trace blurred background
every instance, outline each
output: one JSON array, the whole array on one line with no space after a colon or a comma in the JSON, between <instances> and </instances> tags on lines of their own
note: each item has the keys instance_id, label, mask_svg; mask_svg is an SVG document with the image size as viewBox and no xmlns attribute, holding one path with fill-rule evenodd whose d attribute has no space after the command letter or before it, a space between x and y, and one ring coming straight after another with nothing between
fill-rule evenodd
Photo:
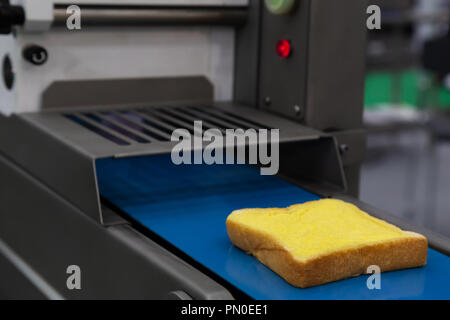
<instances>
[{"instance_id":1,"label":"blurred background","mask_svg":"<svg viewBox=\"0 0 450 320\"><path fill-rule=\"evenodd\" d=\"M385 0L371 2L382 7L382 29L370 31L367 49L367 66L364 121L368 131L368 153L363 167L361 183L361 200L400 215L404 218L450 237L450 28L450 0Z\"/></svg>"}]
</instances>

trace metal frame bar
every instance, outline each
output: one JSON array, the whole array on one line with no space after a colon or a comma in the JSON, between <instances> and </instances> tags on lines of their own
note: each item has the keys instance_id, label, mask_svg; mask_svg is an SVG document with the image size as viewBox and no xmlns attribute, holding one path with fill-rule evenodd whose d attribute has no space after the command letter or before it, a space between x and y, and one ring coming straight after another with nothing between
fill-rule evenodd
<instances>
[{"instance_id":1,"label":"metal frame bar","mask_svg":"<svg viewBox=\"0 0 450 320\"><path fill-rule=\"evenodd\" d=\"M134 26L177 25L230 25L235 26L244 24L247 19L248 9L244 6L204 7L200 6L190 7L176 6L178 7L162 6L103 6L81 5L83 26ZM56 5L54 9L54 18L53 27L66 26L66 22L69 16L66 11L67 6Z\"/></svg>"}]
</instances>

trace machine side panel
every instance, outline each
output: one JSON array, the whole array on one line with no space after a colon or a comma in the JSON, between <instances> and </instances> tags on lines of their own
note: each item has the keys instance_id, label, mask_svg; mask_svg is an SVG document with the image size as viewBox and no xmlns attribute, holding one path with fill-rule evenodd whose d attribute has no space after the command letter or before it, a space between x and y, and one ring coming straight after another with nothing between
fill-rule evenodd
<instances>
[{"instance_id":1,"label":"machine side panel","mask_svg":"<svg viewBox=\"0 0 450 320\"><path fill-rule=\"evenodd\" d=\"M214 95L213 91L214 89L210 81L204 77L178 77L174 78L152 78L130 79L96 80L87 80L57 81L51 84L42 94L42 109L73 107L90 106L105 106L130 105L139 104L144 105L157 102L178 101L195 101L212 102Z\"/></svg>"},{"instance_id":2,"label":"machine side panel","mask_svg":"<svg viewBox=\"0 0 450 320\"><path fill-rule=\"evenodd\" d=\"M306 125L321 130L345 130L358 128L362 127L362 119L365 67L366 15L367 2L360 0L351 0L347 1L311 1L311 8L308 55L307 90L306 113Z\"/></svg>"},{"instance_id":3,"label":"machine side panel","mask_svg":"<svg viewBox=\"0 0 450 320\"><path fill-rule=\"evenodd\" d=\"M127 225L118 225L108 228L102 227L69 203L7 160L0 156L0 174L7 188L0 189L0 200L2 207L0 214L0 237L7 244L25 261L65 297L71 299L167 299L171 292L181 291L195 299L232 299L228 291L209 278L147 238L141 236ZM68 276L67 267L75 264L81 268L81 290L69 290L66 285Z\"/></svg>"},{"instance_id":4,"label":"machine side panel","mask_svg":"<svg viewBox=\"0 0 450 320\"><path fill-rule=\"evenodd\" d=\"M6 256L0 248L0 271L2 275L0 278L0 300L15 300L19 299L34 300L41 300L46 298L44 294L30 281L28 277L21 272ZM0 241L1 244L1 238Z\"/></svg>"},{"instance_id":5,"label":"machine side panel","mask_svg":"<svg viewBox=\"0 0 450 320\"><path fill-rule=\"evenodd\" d=\"M92 218L101 224L102 220L94 171L94 160L82 151L65 143L63 136L58 138L43 130L39 130L32 124L17 116L6 117L0 116L0 151L45 184L51 187Z\"/></svg>"},{"instance_id":6,"label":"machine side panel","mask_svg":"<svg viewBox=\"0 0 450 320\"><path fill-rule=\"evenodd\" d=\"M308 45L309 11L310 1L299 1L295 11L288 15L274 15L264 8L262 10L260 78L259 98L258 105L265 110L280 114L300 121L303 115L299 108L303 110L306 100L306 75L308 68ZM286 39L292 44L292 53L290 57L285 59L277 55L276 50L277 42L282 39Z\"/></svg>"},{"instance_id":7,"label":"machine side panel","mask_svg":"<svg viewBox=\"0 0 450 320\"><path fill-rule=\"evenodd\" d=\"M236 45L235 60L234 100L235 102L251 106L258 106L259 72L260 42L261 38L260 30L261 24L261 10L265 9L261 0L252 0L250 3L248 20L245 25L237 29L235 44Z\"/></svg>"}]
</instances>

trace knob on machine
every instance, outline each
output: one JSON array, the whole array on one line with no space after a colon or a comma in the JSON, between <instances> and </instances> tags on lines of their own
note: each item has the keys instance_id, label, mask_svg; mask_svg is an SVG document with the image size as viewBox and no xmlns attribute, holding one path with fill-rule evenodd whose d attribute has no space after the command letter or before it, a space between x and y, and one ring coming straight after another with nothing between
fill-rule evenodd
<instances>
[{"instance_id":1,"label":"knob on machine","mask_svg":"<svg viewBox=\"0 0 450 320\"><path fill-rule=\"evenodd\" d=\"M45 48L38 45L30 45L26 47L25 47L23 51L23 57L29 62L37 66L42 65L48 60L48 53L46 49Z\"/></svg>"}]
</instances>

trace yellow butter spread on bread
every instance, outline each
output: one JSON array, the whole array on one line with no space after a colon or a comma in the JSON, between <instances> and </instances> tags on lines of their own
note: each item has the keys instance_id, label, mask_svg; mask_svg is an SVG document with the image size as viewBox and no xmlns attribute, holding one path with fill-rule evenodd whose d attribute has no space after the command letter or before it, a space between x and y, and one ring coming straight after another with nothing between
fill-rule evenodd
<instances>
[{"instance_id":1,"label":"yellow butter spread on bread","mask_svg":"<svg viewBox=\"0 0 450 320\"><path fill-rule=\"evenodd\" d=\"M254 209L237 210L227 218L227 228L230 239L237 246L254 256L294 286L309 287L365 273L370 265L378 265L382 271L387 271L426 265L427 255L427 239L416 233L404 231L384 221L373 217L351 204L339 200L326 199L284 208Z\"/></svg>"}]
</instances>

